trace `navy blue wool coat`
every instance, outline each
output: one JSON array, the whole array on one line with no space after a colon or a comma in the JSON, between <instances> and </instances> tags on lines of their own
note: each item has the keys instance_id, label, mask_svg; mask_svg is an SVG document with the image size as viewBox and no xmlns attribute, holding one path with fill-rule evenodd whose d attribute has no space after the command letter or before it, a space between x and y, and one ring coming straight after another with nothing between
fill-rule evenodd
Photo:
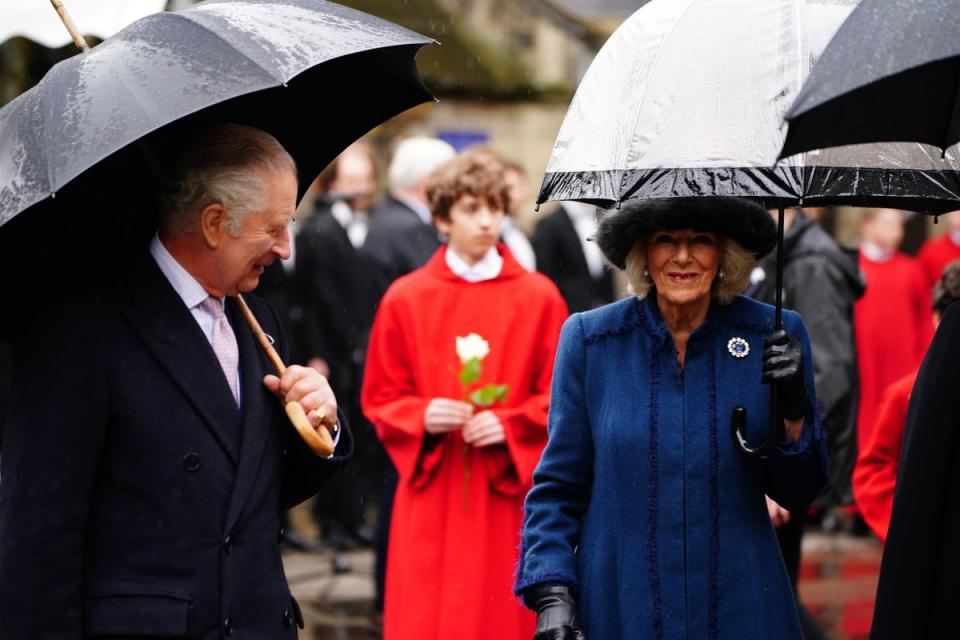
<instances>
[{"instance_id":1,"label":"navy blue wool coat","mask_svg":"<svg viewBox=\"0 0 960 640\"><path fill-rule=\"evenodd\" d=\"M765 504L765 493L789 510L805 509L826 482L826 453L822 428L813 405L800 442L783 444L765 460L749 459L739 452L731 435L730 416L735 405L747 408L747 436L754 445L766 438L769 421L769 386L760 384L763 340L773 330L774 308L741 296L728 305L712 304L707 320L689 338L683 372L678 366L675 348L653 297L641 302L633 297L569 318L563 329L555 365L549 419L549 439L525 505L526 515L516 588L518 595L532 585L561 584L573 587L588 639L801 639L794 599ZM803 343L806 383L813 399L814 387L809 340L799 315L785 310L784 327ZM750 345L746 358L733 357L727 343L738 336Z\"/></svg>"}]
</instances>

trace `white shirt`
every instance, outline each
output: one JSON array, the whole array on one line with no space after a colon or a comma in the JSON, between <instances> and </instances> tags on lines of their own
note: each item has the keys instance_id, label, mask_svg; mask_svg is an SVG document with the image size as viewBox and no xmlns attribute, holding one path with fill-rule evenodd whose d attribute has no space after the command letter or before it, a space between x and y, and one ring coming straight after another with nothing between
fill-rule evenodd
<instances>
[{"instance_id":1,"label":"white shirt","mask_svg":"<svg viewBox=\"0 0 960 640\"><path fill-rule=\"evenodd\" d=\"M886 262L892 259L896 252L890 249L886 249L867 241L861 241L860 250L868 260L879 263Z\"/></svg>"},{"instance_id":2,"label":"white shirt","mask_svg":"<svg viewBox=\"0 0 960 640\"><path fill-rule=\"evenodd\" d=\"M591 275L595 280L601 278L605 267L602 254L598 246L592 241L597 229L596 206L578 202L562 202L561 206L569 216L579 237L588 269Z\"/></svg>"},{"instance_id":3,"label":"white shirt","mask_svg":"<svg viewBox=\"0 0 960 640\"><path fill-rule=\"evenodd\" d=\"M525 233L515 226L511 218L503 217L501 227L501 237L515 259L528 271L535 271L536 267L536 260L534 251L530 242Z\"/></svg>"},{"instance_id":4,"label":"white shirt","mask_svg":"<svg viewBox=\"0 0 960 640\"><path fill-rule=\"evenodd\" d=\"M956 246L960 247L960 230L956 230L951 229L948 232L951 242Z\"/></svg>"},{"instance_id":5,"label":"white shirt","mask_svg":"<svg viewBox=\"0 0 960 640\"><path fill-rule=\"evenodd\" d=\"M355 249L359 249L363 246L369 230L368 223L368 214L364 211L354 211L345 201L335 201L331 207L331 214L344 229L352 245Z\"/></svg>"},{"instance_id":6,"label":"white shirt","mask_svg":"<svg viewBox=\"0 0 960 640\"><path fill-rule=\"evenodd\" d=\"M471 266L452 250L448 246L445 252L445 260L447 265L454 274L469 282L480 282L496 278L502 272L503 260L494 246L490 248L481 260Z\"/></svg>"},{"instance_id":7,"label":"white shirt","mask_svg":"<svg viewBox=\"0 0 960 640\"><path fill-rule=\"evenodd\" d=\"M216 319L212 314L200 305L210 296L202 285L173 257L155 234L150 244L149 251L157 263L160 269L196 320L208 342L212 347L214 326ZM237 378L238 401L242 388L240 372L238 365ZM224 305L224 299L219 297L220 305Z\"/></svg>"}]
</instances>

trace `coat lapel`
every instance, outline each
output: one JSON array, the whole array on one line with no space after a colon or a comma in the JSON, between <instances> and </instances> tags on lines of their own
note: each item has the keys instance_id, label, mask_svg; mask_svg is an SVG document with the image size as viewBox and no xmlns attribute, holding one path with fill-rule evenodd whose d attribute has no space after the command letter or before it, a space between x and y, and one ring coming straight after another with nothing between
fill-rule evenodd
<instances>
[{"instance_id":1,"label":"coat lapel","mask_svg":"<svg viewBox=\"0 0 960 640\"><path fill-rule=\"evenodd\" d=\"M239 443L234 427L239 422L239 411L213 350L193 316L159 269L151 256L147 255L135 262L130 272L128 303L121 306L121 311L133 328L197 411L214 437L233 463L237 463Z\"/></svg>"},{"instance_id":2,"label":"coat lapel","mask_svg":"<svg viewBox=\"0 0 960 640\"><path fill-rule=\"evenodd\" d=\"M228 300L227 313L236 335L239 350L242 392L242 422L240 452L236 478L227 515L226 530L230 530L241 515L257 477L266 444L272 427L273 417L277 411L277 399L268 392L262 382L264 375L275 372L267 369L267 363L235 304L232 300Z\"/></svg>"},{"instance_id":3,"label":"coat lapel","mask_svg":"<svg viewBox=\"0 0 960 640\"><path fill-rule=\"evenodd\" d=\"M561 208L560 213L560 218L562 222L561 229L568 247L568 256L576 256L571 267L579 273L584 274L592 280L592 275L589 270L580 237L574 225L569 213Z\"/></svg>"}]
</instances>

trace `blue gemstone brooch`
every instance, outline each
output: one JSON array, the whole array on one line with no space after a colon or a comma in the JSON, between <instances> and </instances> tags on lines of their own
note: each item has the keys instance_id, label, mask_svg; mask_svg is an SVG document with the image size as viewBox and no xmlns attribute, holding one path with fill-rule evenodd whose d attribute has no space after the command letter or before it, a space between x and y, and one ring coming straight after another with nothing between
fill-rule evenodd
<instances>
[{"instance_id":1,"label":"blue gemstone brooch","mask_svg":"<svg viewBox=\"0 0 960 640\"><path fill-rule=\"evenodd\" d=\"M740 337L734 337L729 340L727 344L728 351L734 358L745 358L749 353L750 347L747 341Z\"/></svg>"}]
</instances>

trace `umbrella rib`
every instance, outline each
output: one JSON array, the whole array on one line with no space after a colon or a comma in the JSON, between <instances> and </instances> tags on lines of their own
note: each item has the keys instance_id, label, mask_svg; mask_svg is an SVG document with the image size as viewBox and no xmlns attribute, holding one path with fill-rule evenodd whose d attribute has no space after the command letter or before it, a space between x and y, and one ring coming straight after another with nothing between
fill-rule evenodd
<instances>
[{"instance_id":1,"label":"umbrella rib","mask_svg":"<svg viewBox=\"0 0 960 640\"><path fill-rule=\"evenodd\" d=\"M647 75L648 79L653 74L653 70L658 67L669 42L674 36L677 30L677 26L686 16L692 9L698 0L691 0L687 7L677 16L669 32L663 42L655 58L651 63L650 67L650 71ZM637 116L634 121L631 135L631 139L635 136L640 116L643 110L648 94L646 87L639 101L637 109ZM621 163L625 171L627 166L627 158L623 158ZM617 196L618 202L622 197L622 193L618 192ZM626 149L624 155L629 155L629 149ZM622 184L617 188L622 190Z\"/></svg>"},{"instance_id":2,"label":"umbrella rib","mask_svg":"<svg viewBox=\"0 0 960 640\"><path fill-rule=\"evenodd\" d=\"M281 84L286 84L287 79L282 77L278 77L251 56L238 48L232 43L220 34L212 30L205 25L195 20L185 12L166 12L170 15L182 19L212 35L225 44L231 49L248 60L264 72L271 78Z\"/></svg>"}]
</instances>

